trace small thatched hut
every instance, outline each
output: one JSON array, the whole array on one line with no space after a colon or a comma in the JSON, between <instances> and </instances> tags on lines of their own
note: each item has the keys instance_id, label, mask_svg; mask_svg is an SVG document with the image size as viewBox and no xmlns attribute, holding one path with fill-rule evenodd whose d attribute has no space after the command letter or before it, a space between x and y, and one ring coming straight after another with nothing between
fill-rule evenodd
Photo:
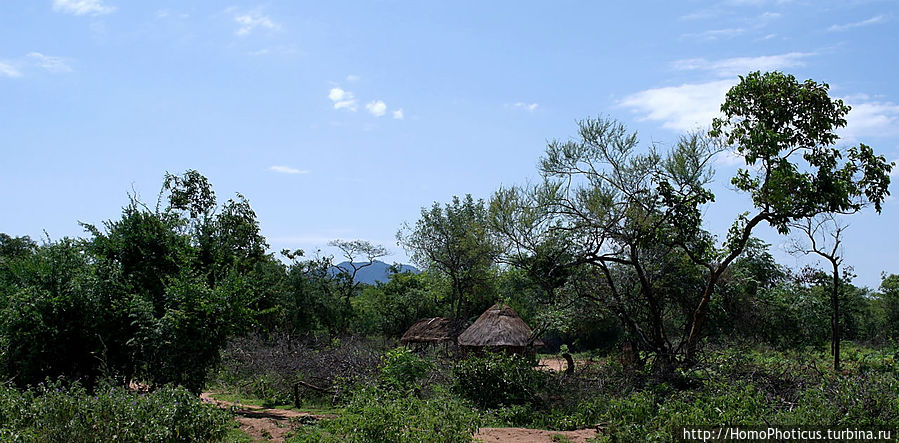
<instances>
[{"instance_id":1,"label":"small thatched hut","mask_svg":"<svg viewBox=\"0 0 899 443\"><path fill-rule=\"evenodd\" d=\"M512 308L502 303L497 303L484 312L477 320L458 337L458 343L463 353L476 352L483 350L503 350L507 352L523 354L535 354L535 346L541 343L536 342L531 329Z\"/></svg>"},{"instance_id":2,"label":"small thatched hut","mask_svg":"<svg viewBox=\"0 0 899 443\"><path fill-rule=\"evenodd\" d=\"M459 334L464 330L465 324L464 320L448 318L436 317L419 320L413 324L403 335L400 340L402 344L420 347L439 344L454 345Z\"/></svg>"}]
</instances>

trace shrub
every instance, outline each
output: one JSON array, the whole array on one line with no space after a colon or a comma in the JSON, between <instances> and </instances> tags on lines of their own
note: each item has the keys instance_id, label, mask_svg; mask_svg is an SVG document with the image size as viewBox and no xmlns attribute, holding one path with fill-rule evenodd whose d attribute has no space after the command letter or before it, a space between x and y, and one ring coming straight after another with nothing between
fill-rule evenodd
<instances>
[{"instance_id":1,"label":"shrub","mask_svg":"<svg viewBox=\"0 0 899 443\"><path fill-rule=\"evenodd\" d=\"M384 364L381 370L380 377L383 384L392 389L406 391L418 388L417 382L429 372L434 367L431 363L404 347L400 347L389 351L383 356Z\"/></svg>"},{"instance_id":2,"label":"shrub","mask_svg":"<svg viewBox=\"0 0 899 443\"><path fill-rule=\"evenodd\" d=\"M338 418L324 421L316 427L305 427L289 441L293 443L306 442L389 442L401 443L424 442L469 443L480 425L480 417L470 404L441 392L429 399L424 399L374 387L368 387L356 391L348 405Z\"/></svg>"},{"instance_id":3,"label":"shrub","mask_svg":"<svg viewBox=\"0 0 899 443\"><path fill-rule=\"evenodd\" d=\"M30 442L84 442L105 441L142 442L219 441L232 425L230 414L211 405L204 404L194 395L183 388L164 387L150 394L140 395L121 388L98 389L95 395L88 395L84 388L77 384L68 387L52 384L21 392L11 387L0 387L0 440Z\"/></svg>"},{"instance_id":4,"label":"shrub","mask_svg":"<svg viewBox=\"0 0 899 443\"><path fill-rule=\"evenodd\" d=\"M454 368L454 392L484 408L493 408L502 405L527 404L535 403L539 400L538 393L548 375L534 369L533 361L524 357L502 353L489 353L483 356L471 357L458 363Z\"/></svg>"},{"instance_id":5,"label":"shrub","mask_svg":"<svg viewBox=\"0 0 899 443\"><path fill-rule=\"evenodd\" d=\"M895 427L899 422L899 384L893 374L860 374L855 376L845 378L831 375L823 382L804 391L801 396L796 408L782 413L779 418L779 422L793 424L831 426L838 425Z\"/></svg>"}]
</instances>

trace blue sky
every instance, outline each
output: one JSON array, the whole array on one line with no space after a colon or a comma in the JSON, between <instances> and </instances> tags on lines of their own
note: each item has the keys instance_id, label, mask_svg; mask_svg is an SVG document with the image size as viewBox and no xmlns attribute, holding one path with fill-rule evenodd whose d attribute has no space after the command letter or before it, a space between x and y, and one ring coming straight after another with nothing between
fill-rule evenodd
<instances>
[{"instance_id":1,"label":"blue sky","mask_svg":"<svg viewBox=\"0 0 899 443\"><path fill-rule=\"evenodd\" d=\"M469 193L485 199L501 185L519 184L536 177L535 165L548 139L572 137L578 118L612 115L638 132L643 143L671 144L682 132L709 125L727 89L749 70L780 70L831 84L831 94L854 106L841 143L866 142L890 160L899 159L899 88L895 79L899 61L899 3L892 1L770 1L766 0L615 2L399 2L214 2L90 0L6 0L0 3L0 176L0 232L37 238L84 235L77 222L97 223L118 217L130 191L154 203L164 173L196 169L209 178L221 201L239 191L249 199L273 250L301 248L311 253L333 239L366 239L392 248L391 260L407 260L393 236L404 222L415 223L421 207ZM846 262L855 267L859 284L877 287L881 272L899 273L899 205L892 198L878 217L872 211L851 217L845 250ZM722 235L737 214L747 209L745 199L721 185L716 188L718 202L706 210L708 228ZM779 261L793 267L805 261L780 252L787 239L761 229L758 234L773 244ZM718 162L718 180L724 183L737 167L724 156Z\"/></svg>"}]
</instances>

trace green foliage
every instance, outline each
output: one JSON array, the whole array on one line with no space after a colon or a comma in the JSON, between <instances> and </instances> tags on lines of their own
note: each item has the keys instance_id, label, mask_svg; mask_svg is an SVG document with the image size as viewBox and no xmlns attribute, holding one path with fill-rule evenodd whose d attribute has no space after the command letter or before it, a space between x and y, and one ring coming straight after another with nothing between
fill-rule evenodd
<instances>
[{"instance_id":1,"label":"green foliage","mask_svg":"<svg viewBox=\"0 0 899 443\"><path fill-rule=\"evenodd\" d=\"M358 320L355 328L358 333L381 334L391 337L399 337L416 321L422 318L440 316L438 299L439 290L432 274L426 272L421 274L403 273L393 273L388 282L364 288L361 295L352 300Z\"/></svg>"},{"instance_id":2,"label":"green foliage","mask_svg":"<svg viewBox=\"0 0 899 443\"><path fill-rule=\"evenodd\" d=\"M828 340L829 333L829 305L825 294L815 294L807 288L788 283L784 283L760 293L756 304L758 308L755 326L754 337L781 349L796 348L812 345L820 345Z\"/></svg>"},{"instance_id":3,"label":"green foliage","mask_svg":"<svg viewBox=\"0 0 899 443\"><path fill-rule=\"evenodd\" d=\"M372 387L366 387L354 393L350 402L344 410L337 418L322 422L318 427L301 429L296 436L290 439L291 443L308 442L394 442L400 443L427 442L451 442L468 443L480 425L479 414L467 403L441 392L429 399L420 399L416 397Z\"/></svg>"},{"instance_id":4,"label":"green foliage","mask_svg":"<svg viewBox=\"0 0 899 443\"><path fill-rule=\"evenodd\" d=\"M809 80L800 83L791 75L775 72L761 73L757 71L742 77L740 83L729 90L721 109L726 118L713 120L711 136L722 137L745 158L748 169L740 169L731 182L739 189L749 193L755 206L763 211L765 220L782 233L788 233L788 223L824 212L854 212L870 201L879 213L883 200L888 195L889 175L892 165L863 143L844 152L834 146L838 138L835 130L846 125L845 116L851 109L840 100L833 100L828 96L829 85ZM736 223L735 230L729 237L728 244L733 250L742 230ZM805 164L794 163L793 156L800 153Z\"/></svg>"},{"instance_id":5,"label":"green foliage","mask_svg":"<svg viewBox=\"0 0 899 443\"><path fill-rule=\"evenodd\" d=\"M895 427L899 420L899 385L896 373L870 373L846 378L836 377L829 377L802 393L796 408L785 412L779 416L781 423L806 425L867 427L876 426Z\"/></svg>"},{"instance_id":6,"label":"green foliage","mask_svg":"<svg viewBox=\"0 0 899 443\"><path fill-rule=\"evenodd\" d=\"M783 352L730 348L709 353L696 371L680 372L676 378L664 381L641 378L628 378L608 360L572 377L555 376L546 382L542 389L565 398L544 405L518 405L485 411L487 422L492 426L518 426L557 430L582 429L600 425L599 441L670 441L672 427L685 425L758 425L873 426L896 427L899 423L899 368L896 364L898 354L894 348L872 349L845 343L844 373L818 370L829 365L830 355L822 351ZM588 380L603 380L600 385L590 385Z\"/></svg>"},{"instance_id":7,"label":"green foliage","mask_svg":"<svg viewBox=\"0 0 899 443\"><path fill-rule=\"evenodd\" d=\"M493 302L490 270L501 250L501 246L495 234L490 228L487 209L483 200L474 200L470 194L463 199L454 196L452 202L442 207L436 201L430 209L423 208L419 219L414 228L407 226L397 234L398 240L410 254L413 261L424 269L431 270L444 274L452 283L449 304L454 315L463 318L488 306Z\"/></svg>"},{"instance_id":8,"label":"green foliage","mask_svg":"<svg viewBox=\"0 0 899 443\"><path fill-rule=\"evenodd\" d=\"M330 258L320 257L308 260L300 260L295 257L293 262L287 269L284 285L284 290L280 295L279 305L281 309L280 329L288 333L307 333L324 330L335 334L346 322L346 318L354 314L342 299L340 289L340 282L334 279L343 279L342 275L336 276L330 272L332 265Z\"/></svg>"},{"instance_id":9,"label":"green foliage","mask_svg":"<svg viewBox=\"0 0 899 443\"><path fill-rule=\"evenodd\" d=\"M168 206L152 210L134 197L122 211L121 219L106 221L101 228L84 224L92 238L81 241L66 239L37 246L27 241L3 240L4 252L0 262L0 375L22 387L33 385L47 377L63 376L83 382L89 389L104 375L122 380L141 379L156 385L176 383L198 392L204 384L207 370L214 364L228 337L252 324L255 315L273 307L261 282L270 281L272 258L264 255L265 245L253 213L245 199L229 200L217 215L214 194L205 178L194 170L179 176L167 175L159 203L166 195Z\"/></svg>"},{"instance_id":10,"label":"green foliage","mask_svg":"<svg viewBox=\"0 0 899 443\"><path fill-rule=\"evenodd\" d=\"M893 274L884 276L880 286L880 307L884 324L885 330L889 337L899 340L899 275Z\"/></svg>"},{"instance_id":11,"label":"green foliage","mask_svg":"<svg viewBox=\"0 0 899 443\"><path fill-rule=\"evenodd\" d=\"M453 369L454 382L453 392L483 408L494 408L502 405L533 404L539 401L538 394L547 375L536 370L532 359L505 353L489 353L482 356L473 356L457 363Z\"/></svg>"},{"instance_id":12,"label":"green foliage","mask_svg":"<svg viewBox=\"0 0 899 443\"><path fill-rule=\"evenodd\" d=\"M45 378L64 375L92 379L100 375L102 368L97 365L103 349L102 338L95 333L95 328L104 324L104 304L94 295L92 268L88 258L83 252L82 242L64 239L0 261L0 272L4 275L0 293L0 373L4 378L13 380L20 386L36 384Z\"/></svg>"},{"instance_id":13,"label":"green foliage","mask_svg":"<svg viewBox=\"0 0 899 443\"><path fill-rule=\"evenodd\" d=\"M849 107L828 97L828 86L809 80L802 83L786 74L753 72L729 91L721 108L724 118L714 120L709 136L689 133L664 153L652 146L640 150L636 136L619 123L607 118L589 118L579 122L577 137L550 142L538 166L544 181L536 185L498 190L490 202L492 227L510 243L509 261L528 270L553 297L568 292L599 302L595 305L615 313L630 342L655 355L659 370L669 371L680 362L694 363L718 281L749 244L753 230L764 221L785 235L790 223L822 213L853 213L870 204L879 212L887 194L892 165L866 145L842 149L836 147L836 129L845 126ZM722 145L728 145L745 158L747 167L739 170L731 183L751 197L756 211L739 214L722 245L703 227L702 212L715 198L708 187L712 180L712 161ZM721 327L722 318L712 319L713 326ZM686 344L673 343L677 337L685 337ZM573 277L570 271L588 275Z\"/></svg>"},{"instance_id":14,"label":"green foliage","mask_svg":"<svg viewBox=\"0 0 899 443\"><path fill-rule=\"evenodd\" d=\"M84 442L107 441L138 442L177 442L188 441L205 442L220 441L231 426L231 415L214 406L204 404L194 395L182 388L165 387L149 394L141 395L119 388L101 389L90 395L77 384L67 387L58 384L42 385L23 392L7 386L0 387L0 437L5 441L38 442Z\"/></svg>"},{"instance_id":15,"label":"green foliage","mask_svg":"<svg viewBox=\"0 0 899 443\"><path fill-rule=\"evenodd\" d=\"M385 353L383 358L384 362L380 375L381 382L388 388L403 391L408 391L419 388L418 384L421 378L423 377L433 368L433 364L404 347L399 347Z\"/></svg>"}]
</instances>

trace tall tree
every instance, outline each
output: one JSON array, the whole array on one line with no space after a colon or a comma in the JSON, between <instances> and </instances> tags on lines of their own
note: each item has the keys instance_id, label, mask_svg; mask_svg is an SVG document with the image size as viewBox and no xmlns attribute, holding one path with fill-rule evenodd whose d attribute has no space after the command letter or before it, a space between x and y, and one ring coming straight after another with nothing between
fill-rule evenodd
<instances>
[{"instance_id":1,"label":"tall tree","mask_svg":"<svg viewBox=\"0 0 899 443\"><path fill-rule=\"evenodd\" d=\"M514 262L523 263L530 273L540 269L546 277L562 277L576 269L578 278L544 279L552 284L569 284L568 291L607 305L621 321L631 340L641 349L655 354L657 368L666 370L672 367L682 330L672 335L665 322L682 310L684 292L696 287L694 272L684 266L683 245L690 245L689 254L706 255L711 250L710 235L701 229L701 207L713 198L705 187L711 180L710 161L715 153L712 145L698 133L683 137L669 152L661 153L653 146L641 152L637 138L620 123L609 119L587 119L579 123L578 139L551 142L539 164L544 181L534 186L500 189L491 200L491 214L495 229L509 239ZM676 285L671 285L672 270L685 278ZM532 259L520 260L521 255Z\"/></svg>"},{"instance_id":2,"label":"tall tree","mask_svg":"<svg viewBox=\"0 0 899 443\"><path fill-rule=\"evenodd\" d=\"M740 169L730 182L739 190L750 194L755 210L755 214L742 214L731 227L723 247L713 261L702 263L709 271L702 297L694 313L687 346L687 360L693 361L715 284L730 263L742 253L755 227L764 221L782 234L788 233L790 223L825 213L853 213L871 203L879 214L884 200L889 194L890 172L893 165L864 144L844 150L838 147L836 130L846 125L845 117L851 109L840 100L829 97L827 84L808 80L799 83L793 76L779 72L761 73L757 71L744 76L737 85L730 89L721 108L724 118L713 119L710 135L719 138L744 158L747 167Z\"/></svg>"},{"instance_id":3,"label":"tall tree","mask_svg":"<svg viewBox=\"0 0 899 443\"><path fill-rule=\"evenodd\" d=\"M571 253L567 266L591 265L605 279L610 298L624 323L665 368L680 354L688 365L693 362L715 286L730 264L744 252L754 228L764 221L785 234L791 222L827 212L852 212L870 202L879 213L888 188L891 165L864 144L844 150L834 147L838 137L834 131L846 124L844 117L849 109L839 100L830 100L827 85L809 80L799 84L794 77L777 72L762 74L756 71L744 77L729 93L721 109L726 118L714 120L710 140L698 134L686 135L664 156L652 146L644 152L638 152L636 134L628 133L622 124L601 118L580 121L578 139L551 142L539 165L544 182L531 187L515 187L498 191L491 202L494 224L514 244L536 252L536 246L561 241ZM746 160L747 168L739 170L731 182L739 190L751 195L756 212L739 215L720 248L712 235L702 229L702 210L715 199L708 187L713 175L709 164L721 145L731 147ZM696 287L697 295L676 336L685 339L674 344L665 329L665 318L669 318L663 268L675 264L680 255L700 269L703 282ZM642 301L642 313L627 315L627 303L635 298Z\"/></svg>"},{"instance_id":4,"label":"tall tree","mask_svg":"<svg viewBox=\"0 0 899 443\"><path fill-rule=\"evenodd\" d=\"M342 329L347 329L349 317L352 312L351 298L356 294L361 282L356 281L357 274L360 270L373 265L375 260L390 253L384 246L373 244L369 241L359 240L345 241L340 239L331 241L328 245L339 249L346 260L345 263L333 267L337 275L336 282L341 294L344 305L344 310L347 314Z\"/></svg>"},{"instance_id":5,"label":"tall tree","mask_svg":"<svg viewBox=\"0 0 899 443\"><path fill-rule=\"evenodd\" d=\"M502 248L495 233L490 229L487 209L483 200L474 200L471 195L466 195L464 199L454 196L451 202L442 207L436 201L431 208L422 208L421 217L412 228L408 224L398 232L397 237L400 244L411 253L412 260L423 269L435 270L447 276L451 283L450 303L454 315L466 317L472 313L472 302L484 289L491 277L490 270Z\"/></svg>"}]
</instances>

